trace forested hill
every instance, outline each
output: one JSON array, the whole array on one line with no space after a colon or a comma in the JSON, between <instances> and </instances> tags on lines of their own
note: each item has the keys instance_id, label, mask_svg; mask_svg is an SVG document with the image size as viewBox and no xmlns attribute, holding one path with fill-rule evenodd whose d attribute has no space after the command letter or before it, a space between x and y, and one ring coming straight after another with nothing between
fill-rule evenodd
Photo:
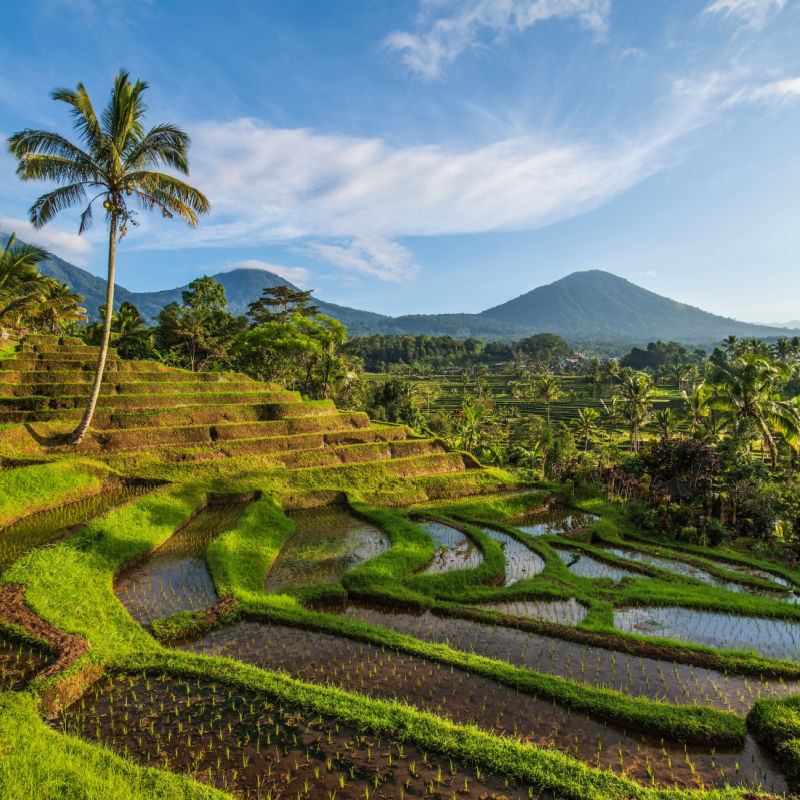
<instances>
[{"instance_id":1,"label":"forested hill","mask_svg":"<svg viewBox=\"0 0 800 800\"><path fill-rule=\"evenodd\" d=\"M730 335L741 337L764 337L787 336L787 329L751 324L713 314L653 293L611 273L599 270L590 270L571 274L553 283L539 287L510 301L482 312L481 316L503 323L534 326L537 331L547 331L574 339L594 338L609 341L643 341L668 340L693 343L719 341Z\"/></svg>"},{"instance_id":2,"label":"forested hill","mask_svg":"<svg viewBox=\"0 0 800 800\"><path fill-rule=\"evenodd\" d=\"M615 343L628 346L658 340L695 344L717 343L731 334L741 337L769 337L790 336L798 332L783 328L750 324L712 314L655 294L607 272L592 270L573 274L478 314L435 314L392 317L313 299L322 312L346 324L351 337L377 334L448 335L458 339L475 338L485 341L515 341L540 332L555 332L573 343L590 341ZM235 269L211 276L225 287L231 314L244 314L248 304L259 297L263 288L282 284L293 285L277 274L259 269ZM93 320L98 319L98 308L105 300L105 281L55 256L44 268L45 272L65 282L84 297L84 304ZM115 307L127 300L135 305L146 320L154 321L162 307L173 301L181 302L181 294L186 286L155 292L133 292L117 284Z\"/></svg>"}]
</instances>

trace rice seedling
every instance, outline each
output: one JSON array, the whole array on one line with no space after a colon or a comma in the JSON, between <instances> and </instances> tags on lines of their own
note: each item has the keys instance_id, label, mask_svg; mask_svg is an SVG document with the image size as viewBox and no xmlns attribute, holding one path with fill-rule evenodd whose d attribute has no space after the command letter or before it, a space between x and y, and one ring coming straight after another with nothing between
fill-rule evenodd
<instances>
[{"instance_id":1,"label":"rice seedling","mask_svg":"<svg viewBox=\"0 0 800 800\"><path fill-rule=\"evenodd\" d=\"M533 577L541 572L544 568L544 560L537 554L532 551L521 542L508 534L485 526L483 532L501 545L504 551L506 564L505 575L505 585L509 586L518 581Z\"/></svg>"},{"instance_id":2,"label":"rice seedling","mask_svg":"<svg viewBox=\"0 0 800 800\"><path fill-rule=\"evenodd\" d=\"M526 534L534 536L549 535L562 535L590 525L598 519L595 515L577 510L564 508L555 508L544 512L540 512L506 520L506 522Z\"/></svg>"},{"instance_id":3,"label":"rice seedling","mask_svg":"<svg viewBox=\"0 0 800 800\"><path fill-rule=\"evenodd\" d=\"M642 574L613 565L573 551L555 548L555 551L568 568L570 572L577 576L592 579L606 578L617 583L625 578L641 578Z\"/></svg>"},{"instance_id":4,"label":"rice seedling","mask_svg":"<svg viewBox=\"0 0 800 800\"><path fill-rule=\"evenodd\" d=\"M458 570L471 569L480 565L483 560L483 554L476 544L464 533L448 525L435 521L419 522L421 528L429 534L437 547L433 559L429 565L419 572L422 574L433 574Z\"/></svg>"},{"instance_id":5,"label":"rice seedling","mask_svg":"<svg viewBox=\"0 0 800 800\"><path fill-rule=\"evenodd\" d=\"M0 633L0 691L24 689L34 677L51 663L53 659L52 655L29 643L4 636Z\"/></svg>"}]
</instances>

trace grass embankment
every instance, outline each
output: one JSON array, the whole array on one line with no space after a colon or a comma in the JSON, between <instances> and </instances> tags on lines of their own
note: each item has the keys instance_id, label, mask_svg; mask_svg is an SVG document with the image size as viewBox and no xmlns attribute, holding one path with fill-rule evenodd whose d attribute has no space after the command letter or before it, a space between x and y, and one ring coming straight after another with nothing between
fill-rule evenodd
<instances>
[{"instance_id":1,"label":"grass embankment","mask_svg":"<svg viewBox=\"0 0 800 800\"><path fill-rule=\"evenodd\" d=\"M83 459L74 459L68 462L37 464L0 471L0 527L6 526L22 516L96 494L117 481L118 477L103 464Z\"/></svg>"},{"instance_id":2,"label":"grass embankment","mask_svg":"<svg viewBox=\"0 0 800 800\"><path fill-rule=\"evenodd\" d=\"M756 739L773 754L782 766L789 781L796 786L800 786L800 694L781 700L767 699L759 700L753 707L747 717L747 727Z\"/></svg>"}]
</instances>

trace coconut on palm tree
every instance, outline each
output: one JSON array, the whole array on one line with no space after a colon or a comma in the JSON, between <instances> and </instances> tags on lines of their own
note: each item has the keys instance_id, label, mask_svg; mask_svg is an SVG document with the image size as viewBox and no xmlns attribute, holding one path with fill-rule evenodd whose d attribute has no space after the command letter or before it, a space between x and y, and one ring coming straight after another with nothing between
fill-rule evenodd
<instances>
[{"instance_id":1,"label":"coconut on palm tree","mask_svg":"<svg viewBox=\"0 0 800 800\"><path fill-rule=\"evenodd\" d=\"M142 122L146 109L143 96L148 84L138 80L132 84L126 71L116 74L109 102L98 118L85 87L79 83L76 89L59 89L53 92L52 99L68 104L80 145L56 133L42 130L23 130L9 139L10 152L18 161L17 173L25 180L46 180L62 185L38 198L29 211L34 227L41 228L63 210L81 206L79 233L83 233L92 223L94 203L102 201L109 237L106 307L113 310L116 245L126 234L129 224L135 224L135 213L128 205L134 199L144 210L158 210L166 218L177 216L192 227L196 226L199 215L209 211L209 202L202 193L177 177L157 170L166 167L188 175L187 153L190 141L186 133L174 125L162 124L146 130ZM112 315L107 313L91 392L83 418L69 440L78 445L90 426L99 394L109 345Z\"/></svg>"}]
</instances>

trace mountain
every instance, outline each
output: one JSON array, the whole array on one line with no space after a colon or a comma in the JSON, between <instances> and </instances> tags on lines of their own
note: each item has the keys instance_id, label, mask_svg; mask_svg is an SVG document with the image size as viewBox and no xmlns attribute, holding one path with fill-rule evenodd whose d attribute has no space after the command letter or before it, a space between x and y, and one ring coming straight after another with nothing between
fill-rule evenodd
<instances>
[{"instance_id":1,"label":"mountain","mask_svg":"<svg viewBox=\"0 0 800 800\"><path fill-rule=\"evenodd\" d=\"M712 314L661 296L605 271L592 270L574 273L478 314L435 314L392 317L313 299L322 312L339 320L346 325L351 336L378 334L447 335L461 339L472 337L487 341L498 340L513 341L541 332L557 333L573 343L592 341L623 345L642 344L659 339L691 344L710 344L719 342L727 336L773 338L800 332L789 328L746 323ZM244 314L248 304L259 297L264 287L285 284L297 288L275 273L257 269L235 269L213 275L225 288L231 313ZM105 281L56 256L43 266L43 271L65 282L84 297L84 304L94 321L98 318L97 309L105 300ZM115 295L115 308L127 300L135 305L146 320L153 322L162 307L173 301L181 302L181 294L188 286L154 292L133 292L117 284Z\"/></svg>"},{"instance_id":2,"label":"mountain","mask_svg":"<svg viewBox=\"0 0 800 800\"><path fill-rule=\"evenodd\" d=\"M622 278L601 270L590 270L571 274L553 283L542 286L505 303L482 312L480 316L503 323L528 327L533 332L551 332L573 340L588 339L647 342L659 339L693 343L717 342L729 335L740 337L773 337L786 335L786 329L747 323L709 313L698 308L669 299L644 289Z\"/></svg>"}]
</instances>

